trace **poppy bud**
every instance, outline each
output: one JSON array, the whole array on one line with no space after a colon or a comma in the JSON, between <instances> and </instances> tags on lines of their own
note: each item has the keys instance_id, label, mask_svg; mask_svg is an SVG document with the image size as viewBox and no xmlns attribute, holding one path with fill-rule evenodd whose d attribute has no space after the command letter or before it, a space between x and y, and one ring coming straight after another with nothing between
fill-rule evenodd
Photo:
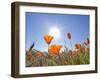
<instances>
[{"instance_id":1,"label":"poppy bud","mask_svg":"<svg viewBox=\"0 0 100 80\"><path fill-rule=\"evenodd\" d=\"M81 47L81 44L75 44L75 48L78 49L82 48Z\"/></svg>"},{"instance_id":2,"label":"poppy bud","mask_svg":"<svg viewBox=\"0 0 100 80\"><path fill-rule=\"evenodd\" d=\"M87 40L87 44L91 43L90 42L88 37Z\"/></svg>"},{"instance_id":3,"label":"poppy bud","mask_svg":"<svg viewBox=\"0 0 100 80\"><path fill-rule=\"evenodd\" d=\"M71 39L71 33L70 32L68 33L67 34L68 39Z\"/></svg>"}]
</instances>

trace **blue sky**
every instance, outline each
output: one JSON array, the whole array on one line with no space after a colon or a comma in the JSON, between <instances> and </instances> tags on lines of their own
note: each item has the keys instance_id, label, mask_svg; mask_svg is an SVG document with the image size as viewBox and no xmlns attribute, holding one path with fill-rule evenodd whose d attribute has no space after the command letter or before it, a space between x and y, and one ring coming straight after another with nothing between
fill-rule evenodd
<instances>
[{"instance_id":1,"label":"blue sky","mask_svg":"<svg viewBox=\"0 0 100 80\"><path fill-rule=\"evenodd\" d=\"M26 12L26 16L25 14L26 18L26 50L28 50L31 45L35 40L36 42L36 43L34 47L36 49L42 51L47 51L47 45L43 38L44 35L49 33L51 28L55 27L59 29L60 33L60 37L54 40L53 40L51 44L55 44L56 43L62 45L67 45L69 49L70 47L70 43L67 37L67 33L70 32L72 36L72 39L71 39L73 47L74 47L74 44L77 43L82 43L87 39L85 38L89 37L89 15L82 15L66 14L54 14L44 13L40 13Z\"/></svg>"}]
</instances>

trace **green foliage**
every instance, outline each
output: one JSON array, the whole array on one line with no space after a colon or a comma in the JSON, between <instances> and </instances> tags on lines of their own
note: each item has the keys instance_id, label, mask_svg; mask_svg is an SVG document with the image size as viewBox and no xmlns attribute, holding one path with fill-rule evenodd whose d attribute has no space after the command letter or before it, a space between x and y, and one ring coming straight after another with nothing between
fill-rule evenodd
<instances>
[{"instance_id":1,"label":"green foliage","mask_svg":"<svg viewBox=\"0 0 100 80\"><path fill-rule=\"evenodd\" d=\"M28 59L27 57L29 56L26 56L26 67L33 67L38 66L36 67L41 66L53 66L68 65L74 65L89 64L90 63L89 60L90 62L89 57L90 53L89 55L89 49L86 50L88 51L83 51L83 52L80 50L75 53L69 51L65 51L61 53L58 55L53 56L49 56L50 53L49 53L46 55L41 57L37 57L33 59Z\"/></svg>"}]
</instances>

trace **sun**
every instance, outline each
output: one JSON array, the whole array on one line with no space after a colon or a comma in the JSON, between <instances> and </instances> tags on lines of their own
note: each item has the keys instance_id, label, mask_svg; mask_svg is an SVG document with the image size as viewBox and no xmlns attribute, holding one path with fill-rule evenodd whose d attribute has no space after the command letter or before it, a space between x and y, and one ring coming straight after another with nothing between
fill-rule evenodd
<instances>
[{"instance_id":1,"label":"sun","mask_svg":"<svg viewBox=\"0 0 100 80\"><path fill-rule=\"evenodd\" d=\"M49 34L53 36L57 39L58 38L60 38L60 32L59 28L55 27L54 27L50 29Z\"/></svg>"}]
</instances>

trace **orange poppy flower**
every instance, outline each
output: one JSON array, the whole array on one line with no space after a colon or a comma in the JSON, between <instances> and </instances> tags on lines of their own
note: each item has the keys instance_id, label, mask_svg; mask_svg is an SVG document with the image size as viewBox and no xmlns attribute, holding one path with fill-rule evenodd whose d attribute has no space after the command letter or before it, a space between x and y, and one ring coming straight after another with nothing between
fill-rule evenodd
<instances>
[{"instance_id":1,"label":"orange poppy flower","mask_svg":"<svg viewBox=\"0 0 100 80\"><path fill-rule=\"evenodd\" d=\"M81 44L75 44L75 48L78 49L82 48L81 47Z\"/></svg>"},{"instance_id":2,"label":"orange poppy flower","mask_svg":"<svg viewBox=\"0 0 100 80\"><path fill-rule=\"evenodd\" d=\"M69 31L67 34L68 39L71 39L71 33Z\"/></svg>"},{"instance_id":3,"label":"orange poppy flower","mask_svg":"<svg viewBox=\"0 0 100 80\"><path fill-rule=\"evenodd\" d=\"M45 34L44 39L48 45L50 44L53 38L54 37L50 35L46 35Z\"/></svg>"},{"instance_id":4,"label":"orange poppy flower","mask_svg":"<svg viewBox=\"0 0 100 80\"><path fill-rule=\"evenodd\" d=\"M61 50L62 46L61 45L57 45L53 44L55 45L51 45L48 50L48 52L53 53L57 55L58 55L60 50Z\"/></svg>"}]
</instances>

